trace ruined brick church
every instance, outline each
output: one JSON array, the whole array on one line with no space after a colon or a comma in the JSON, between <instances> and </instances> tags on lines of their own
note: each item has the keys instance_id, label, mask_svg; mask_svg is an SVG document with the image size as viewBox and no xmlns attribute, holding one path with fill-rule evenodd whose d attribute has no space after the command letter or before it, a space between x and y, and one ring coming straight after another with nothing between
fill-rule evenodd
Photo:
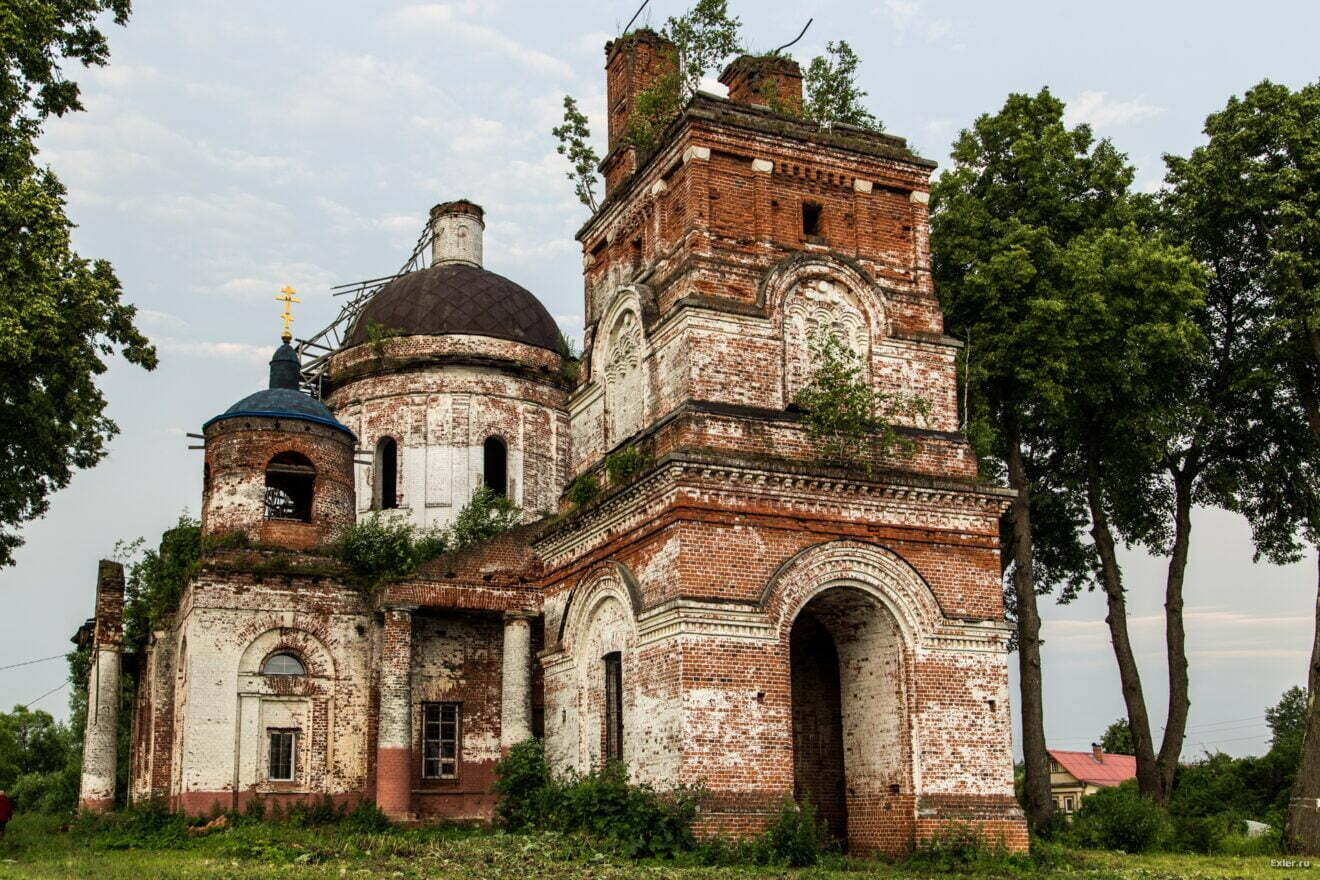
<instances>
[{"instance_id":1,"label":"ruined brick church","mask_svg":"<svg viewBox=\"0 0 1320 880\"><path fill-rule=\"evenodd\" d=\"M123 569L103 562L96 590L82 804L102 808L115 798L115 717L121 664L136 670L128 797L194 812L242 807L248 799L370 798L395 819L491 818L493 768L505 749L531 736L542 737L553 772L583 772L618 759L637 783L705 785L699 830L740 835L760 829L786 798L810 799L852 852L899 852L949 821L972 823L1017 848L1027 832L1013 797L1006 641L997 528L1007 492L983 482L957 420L954 340L945 336L928 264L928 162L893 135L801 121L801 71L789 59L741 57L723 73L728 99L698 93L646 157L623 138L638 95L667 69L663 38L639 30L607 45L609 152L602 164L607 197L577 235L583 250L586 325L579 371L565 369L558 326L531 291L482 267L483 209L463 199L434 208L432 265L389 281L366 303L309 395L298 355L287 343L274 353L268 384L204 424L203 535L246 534L249 547L207 550L169 621L152 634L144 656L122 657ZM925 399L929 414L899 429L909 443L861 468L823 465L792 399L812 376L812 339L824 327L845 340L876 387ZM516 502L525 524L487 543L437 559L370 592L357 587L325 549L344 526L373 514L444 527L482 484ZM632 448L645 467L612 485L605 457ZM586 477L602 488L570 504L565 488Z\"/></svg>"}]
</instances>

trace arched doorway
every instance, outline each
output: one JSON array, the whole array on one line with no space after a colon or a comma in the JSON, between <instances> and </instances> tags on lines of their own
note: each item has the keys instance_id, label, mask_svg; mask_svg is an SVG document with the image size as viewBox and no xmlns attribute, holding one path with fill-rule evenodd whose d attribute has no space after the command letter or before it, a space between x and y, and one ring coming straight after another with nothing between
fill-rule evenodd
<instances>
[{"instance_id":1,"label":"arched doorway","mask_svg":"<svg viewBox=\"0 0 1320 880\"><path fill-rule=\"evenodd\" d=\"M836 838L845 842L859 836L878 804L899 793L911 791L907 704L903 681L903 638L896 620L876 599L857 588L841 585L821 591L798 612L790 633L790 649L795 798L812 801Z\"/></svg>"}]
</instances>

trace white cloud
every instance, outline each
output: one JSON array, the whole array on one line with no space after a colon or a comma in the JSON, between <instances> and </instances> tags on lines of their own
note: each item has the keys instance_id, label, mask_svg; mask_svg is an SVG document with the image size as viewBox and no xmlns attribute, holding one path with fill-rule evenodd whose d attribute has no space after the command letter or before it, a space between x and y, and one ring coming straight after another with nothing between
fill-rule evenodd
<instances>
[{"instance_id":1,"label":"white cloud","mask_svg":"<svg viewBox=\"0 0 1320 880\"><path fill-rule=\"evenodd\" d=\"M433 3L408 6L398 10L386 18L384 26L396 36L451 39L465 48L488 52L518 63L538 73L568 78L572 75L572 69L567 63L548 54L528 47L506 36L496 29L467 20L480 7L474 4L443 4Z\"/></svg>"},{"instance_id":2,"label":"white cloud","mask_svg":"<svg viewBox=\"0 0 1320 880\"><path fill-rule=\"evenodd\" d=\"M910 37L932 43L942 40L950 35L953 29L953 22L948 17L933 15L927 12L925 0L886 0L884 12L900 41Z\"/></svg>"},{"instance_id":3,"label":"white cloud","mask_svg":"<svg viewBox=\"0 0 1320 880\"><path fill-rule=\"evenodd\" d=\"M1167 108L1147 103L1140 97L1127 101L1111 99L1106 91L1084 91L1068 104L1065 114L1065 122L1070 126L1085 123L1098 127L1108 127L1130 125L1161 116Z\"/></svg>"},{"instance_id":4,"label":"white cloud","mask_svg":"<svg viewBox=\"0 0 1320 880\"><path fill-rule=\"evenodd\" d=\"M163 337L153 340L160 354L251 363L268 362L273 350L273 346L220 341L198 341L181 339L170 337Z\"/></svg>"}]
</instances>

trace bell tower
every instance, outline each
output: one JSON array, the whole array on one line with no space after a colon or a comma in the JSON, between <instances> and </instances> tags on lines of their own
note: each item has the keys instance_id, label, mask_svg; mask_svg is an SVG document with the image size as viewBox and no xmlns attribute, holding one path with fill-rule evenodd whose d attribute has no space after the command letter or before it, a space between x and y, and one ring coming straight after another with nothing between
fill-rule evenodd
<instances>
[{"instance_id":1,"label":"bell tower","mask_svg":"<svg viewBox=\"0 0 1320 880\"><path fill-rule=\"evenodd\" d=\"M786 57L738 57L723 73L729 99L696 94L651 153L627 155L626 106L614 88L654 69L654 39L620 38L609 48L611 151L604 164L608 198L577 235L583 247L586 326L582 378L570 398L573 474L602 491L545 530L536 548L557 566L545 598L546 753L553 766L587 770L605 758L619 757L636 780L660 785L705 782L712 798L700 821L706 830L749 834L764 826L785 797L811 798L851 852L899 852L950 822L968 822L1014 849L1026 848L1026 828L1014 799L1006 642L998 557L998 519L1008 493L979 480L974 453L958 430L955 363L960 343L946 336L930 273L928 199L932 162L914 154L900 136L843 125L821 126L801 118L802 71ZM857 375L881 392L925 400L925 412L894 425L904 443L855 462L832 461L813 441L795 399L817 370L811 341L827 329L856 357Z\"/></svg>"}]
</instances>

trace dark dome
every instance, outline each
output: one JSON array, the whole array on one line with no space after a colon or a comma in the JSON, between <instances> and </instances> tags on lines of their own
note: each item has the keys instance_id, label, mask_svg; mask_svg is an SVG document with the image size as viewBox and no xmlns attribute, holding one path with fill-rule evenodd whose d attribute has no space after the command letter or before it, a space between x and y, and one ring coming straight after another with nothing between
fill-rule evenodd
<instances>
[{"instance_id":1,"label":"dark dome","mask_svg":"<svg viewBox=\"0 0 1320 880\"><path fill-rule=\"evenodd\" d=\"M223 413L207 421L203 428L223 419L245 416L281 417L316 422L340 429L352 435L351 430L338 421L324 404L299 389L300 368L297 354L289 344L285 342L275 353L270 362L270 387L247 396L230 407Z\"/></svg>"},{"instance_id":2,"label":"dark dome","mask_svg":"<svg viewBox=\"0 0 1320 880\"><path fill-rule=\"evenodd\" d=\"M344 348L368 342L368 327L375 323L397 335L437 335L460 334L486 336L510 340L559 352L560 332L557 324L539 300L525 288L500 275L467 263L446 263L406 274L390 282L374 295L357 318L344 343Z\"/></svg>"}]
</instances>

